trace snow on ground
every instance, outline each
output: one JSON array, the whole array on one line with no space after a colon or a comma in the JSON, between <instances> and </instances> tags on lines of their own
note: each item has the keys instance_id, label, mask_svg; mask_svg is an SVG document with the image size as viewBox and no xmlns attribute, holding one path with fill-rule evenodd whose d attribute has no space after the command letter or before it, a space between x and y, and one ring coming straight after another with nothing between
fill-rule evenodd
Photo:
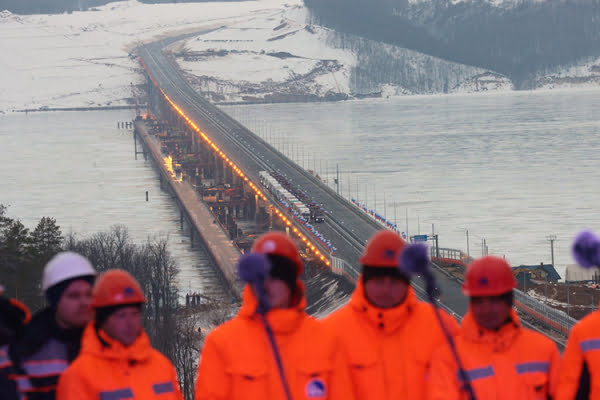
<instances>
[{"instance_id":1,"label":"snow on ground","mask_svg":"<svg viewBox=\"0 0 600 400\"><path fill-rule=\"evenodd\" d=\"M558 68L554 71L544 75L540 76L536 79L535 86L538 89L549 89L580 88L584 87L589 88L598 88L600 85L600 58L595 58L590 60L568 66L563 66Z\"/></svg>"},{"instance_id":2,"label":"snow on ground","mask_svg":"<svg viewBox=\"0 0 600 400\"><path fill-rule=\"evenodd\" d=\"M29 108L98 106L127 104L132 95L132 85L144 83L137 59L130 53L135 46L167 35L197 31L240 22L264 13L270 13L283 7L283 0L269 0L219 3L189 3L146 5L131 0L108 4L93 11L75 12L69 14L18 16L6 11L0 12L0 52L4 55L0 68L0 113Z\"/></svg>"},{"instance_id":3,"label":"snow on ground","mask_svg":"<svg viewBox=\"0 0 600 400\"><path fill-rule=\"evenodd\" d=\"M0 12L0 50L4 56L0 69L0 114L16 110L48 108L113 106L131 104L134 92L144 79L133 49L140 44L168 36L212 29L210 33L172 45L171 50L194 86L217 102L240 101L297 101L336 100L356 97L438 93L470 93L482 91L512 90L512 85L507 78L489 71L448 62L405 49L341 35L327 29L308 23L308 13L301 0L267 0L214 3L141 4L134 0L127 0L108 4L90 11L67 14L18 16L6 11ZM594 60L540 77L537 86L544 89L569 86L597 86L600 81L600 61Z\"/></svg>"},{"instance_id":4,"label":"snow on ground","mask_svg":"<svg viewBox=\"0 0 600 400\"><path fill-rule=\"evenodd\" d=\"M453 93L499 90L512 90L512 83L505 77L479 68L453 63L413 51L348 35L340 35L331 30L311 24L307 9L297 0L296 4L286 3L282 9L269 14L258 15L254 18L210 32L172 46L171 50L181 68L188 73L188 79L194 87L215 102L326 100L369 97L386 97L413 94L448 92Z\"/></svg>"},{"instance_id":5,"label":"snow on ground","mask_svg":"<svg viewBox=\"0 0 600 400\"><path fill-rule=\"evenodd\" d=\"M321 27L307 24L308 11L302 6L301 0L286 2L281 9L269 14L260 15L234 25L226 26L183 43L173 45L172 50L183 70L189 73L194 86L215 100L240 101L253 96L261 98L276 93L281 96L287 96L291 99L310 94L321 98L329 94L340 94L344 96L350 91L349 82L350 72L357 62L353 52L329 46L326 40L331 31Z\"/></svg>"}]
</instances>

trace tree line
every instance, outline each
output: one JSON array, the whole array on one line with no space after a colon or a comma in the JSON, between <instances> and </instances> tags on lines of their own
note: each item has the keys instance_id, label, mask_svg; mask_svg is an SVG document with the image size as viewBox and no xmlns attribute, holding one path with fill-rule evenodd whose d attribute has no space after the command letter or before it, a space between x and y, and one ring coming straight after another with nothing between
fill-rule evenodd
<instances>
[{"instance_id":1,"label":"tree line","mask_svg":"<svg viewBox=\"0 0 600 400\"><path fill-rule=\"evenodd\" d=\"M529 1L519 1L508 6L496 6L484 0L453 3L449 0L435 1L423 1L410 4L404 0L326 0L303 0L311 13L312 22L340 31L414 50L448 60L492 70L507 76L512 79L517 88L527 88L535 74L543 73L561 65L567 65L582 59L600 56L600 2L593 0L578 0L567 2L561 0Z\"/></svg>"},{"instance_id":2,"label":"tree line","mask_svg":"<svg viewBox=\"0 0 600 400\"><path fill-rule=\"evenodd\" d=\"M185 398L192 400L195 374L195 367L204 336L197 330L200 316L215 325L226 320L228 311L216 304L199 315L182 309L178 304L178 289L175 283L178 267L168 248L168 237L149 238L142 244L134 243L125 226L115 225L109 231L96 233L82 239L71 232L64 237L54 217L43 217L33 229L26 228L20 220L8 216L4 205L0 205L0 282L5 288L5 295L23 301L33 312L40 309L46 304L41 288L41 279L44 266L58 252L67 250L77 252L87 257L99 273L111 268L120 268L128 271L138 280L147 300L143 315L143 325L154 347L171 360L177 369Z\"/></svg>"}]
</instances>

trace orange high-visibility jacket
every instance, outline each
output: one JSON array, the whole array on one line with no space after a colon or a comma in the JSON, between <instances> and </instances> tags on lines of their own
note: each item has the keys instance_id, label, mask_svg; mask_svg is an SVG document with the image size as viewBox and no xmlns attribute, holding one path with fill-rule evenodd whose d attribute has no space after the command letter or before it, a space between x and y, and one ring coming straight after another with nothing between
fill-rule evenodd
<instances>
[{"instance_id":1,"label":"orange high-visibility jacket","mask_svg":"<svg viewBox=\"0 0 600 400\"><path fill-rule=\"evenodd\" d=\"M377 308L367 301L360 277L354 292L348 304L325 319L324 322L329 329L333 330L341 343L349 363L354 394L357 399L372 400L404 399L419 400L424 399L431 359L435 349L445 344L445 338L430 304L419 301L410 286L403 304L389 309ZM444 323L453 335L457 329L457 323L451 316L440 310Z\"/></svg>"},{"instance_id":2,"label":"orange high-visibility jacket","mask_svg":"<svg viewBox=\"0 0 600 400\"><path fill-rule=\"evenodd\" d=\"M555 398L559 400L568 399L575 399L578 393L582 399L596 399L600 398L600 311L595 311L582 319L571 330L565 350L561 367L557 394Z\"/></svg>"},{"instance_id":3,"label":"orange high-visibility jacket","mask_svg":"<svg viewBox=\"0 0 600 400\"><path fill-rule=\"evenodd\" d=\"M125 347L118 342L109 338L101 329L98 333L91 322L85 329L82 344L82 349L80 354L61 376L58 383L56 400L153 400L182 400L181 394L174 367L168 359L159 352L152 348L147 336L144 331L131 346ZM100 336L105 344L100 341Z\"/></svg>"},{"instance_id":4,"label":"orange high-visibility jacket","mask_svg":"<svg viewBox=\"0 0 600 400\"><path fill-rule=\"evenodd\" d=\"M255 312L258 303L250 287L246 284L242 296L243 303L238 313L234 318L218 327L207 336L201 356L195 390L195 400L286 400L285 394L276 364L261 317ZM298 282L302 295L297 306L286 309L273 309L266 313L267 319L273 331L284 369L286 378L293 400L313 399L318 400L352 400L348 371L341 352L333 337L324 328L322 323L307 315L304 310L306 304L303 293L303 285Z\"/></svg>"},{"instance_id":5,"label":"orange high-visibility jacket","mask_svg":"<svg viewBox=\"0 0 600 400\"><path fill-rule=\"evenodd\" d=\"M555 343L544 335L522 327L515 312L511 309L511 322L504 325L497 331L485 330L477 325L470 311L464 317L459 332L455 338L457 351L466 374L469 378L477 399L546 400L555 394L560 360L560 356ZM430 384L429 400L451 400L468 399L466 392L461 390L462 385L457 365L448 347L437 351L433 361Z\"/></svg>"}]
</instances>

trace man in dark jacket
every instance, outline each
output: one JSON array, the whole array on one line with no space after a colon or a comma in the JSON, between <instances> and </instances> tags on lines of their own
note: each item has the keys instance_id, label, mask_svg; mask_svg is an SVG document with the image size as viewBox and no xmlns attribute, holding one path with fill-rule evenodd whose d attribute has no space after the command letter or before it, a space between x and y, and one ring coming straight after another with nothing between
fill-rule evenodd
<instances>
[{"instance_id":1,"label":"man in dark jacket","mask_svg":"<svg viewBox=\"0 0 600 400\"><path fill-rule=\"evenodd\" d=\"M31 317L30 313L26 306L17 300L8 298L3 296L3 289L0 284L0 370L11 364L8 355L8 344L19 339L22 335L26 325L30 321ZM3 373L0 377L0 394L2 394L2 400L18 400L16 389L16 383Z\"/></svg>"},{"instance_id":2,"label":"man in dark jacket","mask_svg":"<svg viewBox=\"0 0 600 400\"><path fill-rule=\"evenodd\" d=\"M9 345L0 348L0 355L3 351L7 356L0 365L0 375L14 382L18 398L29 400L54 400L58 378L79 353L81 337L85 326L92 318L91 300L92 286L96 273L90 262L83 256L70 252L58 253L45 267L42 284L49 306L36 313L24 330L23 334ZM11 394L1 393L9 399Z\"/></svg>"}]
</instances>

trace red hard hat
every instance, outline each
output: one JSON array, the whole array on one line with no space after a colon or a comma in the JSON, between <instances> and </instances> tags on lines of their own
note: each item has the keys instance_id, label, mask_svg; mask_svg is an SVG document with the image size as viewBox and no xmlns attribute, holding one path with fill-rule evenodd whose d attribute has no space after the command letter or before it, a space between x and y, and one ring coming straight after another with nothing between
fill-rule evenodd
<instances>
[{"instance_id":1,"label":"red hard hat","mask_svg":"<svg viewBox=\"0 0 600 400\"><path fill-rule=\"evenodd\" d=\"M372 267L395 268L399 267L399 256L405 245L404 240L395 232L388 230L382 230L375 233L369 240L359 261L361 265Z\"/></svg>"},{"instance_id":2,"label":"red hard hat","mask_svg":"<svg viewBox=\"0 0 600 400\"><path fill-rule=\"evenodd\" d=\"M101 274L94 285L92 297L92 308L99 308L120 305L139 304L147 302L138 283L135 278L125 271L120 269L111 269Z\"/></svg>"},{"instance_id":3,"label":"red hard hat","mask_svg":"<svg viewBox=\"0 0 600 400\"><path fill-rule=\"evenodd\" d=\"M484 256L470 263L467 269L466 279L462 287L463 293L467 296L473 297L482 296L497 296L509 292L517 286L517 283L510 266L504 259L496 256Z\"/></svg>"},{"instance_id":4,"label":"red hard hat","mask_svg":"<svg viewBox=\"0 0 600 400\"><path fill-rule=\"evenodd\" d=\"M270 254L284 257L292 261L296 267L296 275L299 276L303 273L304 265L297 248L293 241L288 236L281 232L273 231L272 232L268 232L259 237L254 243L251 250L253 253Z\"/></svg>"}]
</instances>

